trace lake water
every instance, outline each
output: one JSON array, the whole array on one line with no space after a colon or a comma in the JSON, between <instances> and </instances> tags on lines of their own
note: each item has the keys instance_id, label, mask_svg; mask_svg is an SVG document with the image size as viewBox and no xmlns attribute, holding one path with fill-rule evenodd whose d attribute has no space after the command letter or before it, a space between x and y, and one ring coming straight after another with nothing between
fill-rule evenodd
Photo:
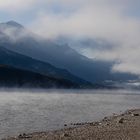
<instances>
[{"instance_id":1,"label":"lake water","mask_svg":"<svg viewBox=\"0 0 140 140\"><path fill-rule=\"evenodd\" d=\"M65 123L67 124L81 122L90 122L99 120L114 113L119 113L128 109L136 108L140 108L140 92L132 91L119 90L115 91L111 90L112 91L86 90L81 90L83 91L77 90L45 90L47 91L39 90L26 91L20 90L12 90L14 91L6 90L1 90L0 93L0 138L17 135L17 134L22 133L51 130L63 128Z\"/></svg>"}]
</instances>

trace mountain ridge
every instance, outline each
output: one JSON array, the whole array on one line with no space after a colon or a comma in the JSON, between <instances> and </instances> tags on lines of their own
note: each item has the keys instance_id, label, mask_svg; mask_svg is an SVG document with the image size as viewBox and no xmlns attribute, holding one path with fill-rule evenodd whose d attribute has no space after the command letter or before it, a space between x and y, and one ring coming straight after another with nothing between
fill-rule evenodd
<instances>
[{"instance_id":1,"label":"mountain ridge","mask_svg":"<svg viewBox=\"0 0 140 140\"><path fill-rule=\"evenodd\" d=\"M20 38L13 42L8 39L13 35L9 36L5 36L2 40L0 37L0 46L2 46L14 52L16 52L36 59L45 62L47 62L55 66L63 69L67 69L70 73L93 83L100 83L109 80L117 81L124 80L124 81L137 79L138 77L139 76L128 73L112 73L111 69L114 64L114 62L108 62L96 60L92 60L80 54L75 50L70 48L69 45L60 45L56 44L53 40L51 41L47 40L43 38L37 38L36 34L32 33L31 35L30 30L25 36ZM22 33L23 30L17 28L17 32L14 35L17 37L20 32ZM24 30L26 30L25 27Z\"/></svg>"},{"instance_id":2,"label":"mountain ridge","mask_svg":"<svg viewBox=\"0 0 140 140\"><path fill-rule=\"evenodd\" d=\"M4 65L0 65L0 87L4 87L25 88L79 88L81 87L77 84L67 80L62 79L58 79L51 77L45 76L38 73L33 72L21 69L18 69L10 66Z\"/></svg>"},{"instance_id":3,"label":"mountain ridge","mask_svg":"<svg viewBox=\"0 0 140 140\"><path fill-rule=\"evenodd\" d=\"M13 52L5 48L0 46L0 64L8 65L13 67L25 70L29 70L33 72L35 72L48 76L58 78L69 80L69 81L74 82L78 84L84 85L85 84L89 84L89 83L73 75L66 70L57 68L46 62L43 62L29 57L24 55Z\"/></svg>"}]
</instances>

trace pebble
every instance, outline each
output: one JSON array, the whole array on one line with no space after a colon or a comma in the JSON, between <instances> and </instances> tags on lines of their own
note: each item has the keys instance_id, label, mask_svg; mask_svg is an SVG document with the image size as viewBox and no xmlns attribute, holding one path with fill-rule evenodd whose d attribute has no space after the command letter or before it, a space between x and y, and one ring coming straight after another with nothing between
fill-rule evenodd
<instances>
[{"instance_id":1,"label":"pebble","mask_svg":"<svg viewBox=\"0 0 140 140\"><path fill-rule=\"evenodd\" d=\"M65 133L64 134L63 132L62 137L69 137L69 134Z\"/></svg>"},{"instance_id":2,"label":"pebble","mask_svg":"<svg viewBox=\"0 0 140 140\"><path fill-rule=\"evenodd\" d=\"M67 125L68 124L64 124L65 128Z\"/></svg>"},{"instance_id":3,"label":"pebble","mask_svg":"<svg viewBox=\"0 0 140 140\"><path fill-rule=\"evenodd\" d=\"M108 117L104 117L103 121L108 121L109 120Z\"/></svg>"},{"instance_id":4,"label":"pebble","mask_svg":"<svg viewBox=\"0 0 140 140\"><path fill-rule=\"evenodd\" d=\"M135 113L130 115L134 116L140 116L139 114Z\"/></svg>"},{"instance_id":5,"label":"pebble","mask_svg":"<svg viewBox=\"0 0 140 140\"><path fill-rule=\"evenodd\" d=\"M123 123L124 122L124 118L120 118L118 121L118 123Z\"/></svg>"},{"instance_id":6,"label":"pebble","mask_svg":"<svg viewBox=\"0 0 140 140\"><path fill-rule=\"evenodd\" d=\"M100 122L93 122L95 123L90 123L91 126L95 126L102 125L102 123Z\"/></svg>"},{"instance_id":7,"label":"pebble","mask_svg":"<svg viewBox=\"0 0 140 140\"><path fill-rule=\"evenodd\" d=\"M20 139L26 138L30 138L32 137L28 136L24 133L23 134L19 134L18 138L22 138Z\"/></svg>"},{"instance_id":8,"label":"pebble","mask_svg":"<svg viewBox=\"0 0 140 140\"><path fill-rule=\"evenodd\" d=\"M74 126L79 125L84 125L89 123L72 123L69 125L76 125Z\"/></svg>"}]
</instances>

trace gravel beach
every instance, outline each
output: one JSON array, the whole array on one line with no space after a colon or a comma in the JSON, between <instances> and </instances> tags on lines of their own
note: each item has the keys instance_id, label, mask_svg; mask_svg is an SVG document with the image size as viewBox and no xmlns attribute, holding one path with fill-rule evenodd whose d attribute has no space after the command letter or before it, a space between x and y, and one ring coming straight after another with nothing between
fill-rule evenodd
<instances>
[{"instance_id":1,"label":"gravel beach","mask_svg":"<svg viewBox=\"0 0 140 140\"><path fill-rule=\"evenodd\" d=\"M132 109L134 110L129 110L124 113L120 115L114 114L113 115L109 117L105 117L102 121L98 122L94 122L88 123L90 122L82 123L70 124L74 126L74 127L64 129L56 131L44 132L28 134L19 134L19 136L11 138L1 139L4 140L140 140L140 109ZM67 124L64 125L67 126Z\"/></svg>"}]
</instances>

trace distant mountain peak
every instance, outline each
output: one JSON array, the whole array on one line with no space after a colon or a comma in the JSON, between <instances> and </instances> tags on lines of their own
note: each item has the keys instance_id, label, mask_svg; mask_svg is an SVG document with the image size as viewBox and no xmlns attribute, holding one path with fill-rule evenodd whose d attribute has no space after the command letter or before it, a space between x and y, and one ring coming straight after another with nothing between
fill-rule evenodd
<instances>
[{"instance_id":1,"label":"distant mountain peak","mask_svg":"<svg viewBox=\"0 0 140 140\"><path fill-rule=\"evenodd\" d=\"M24 28L22 25L12 20L10 21L9 21L5 23L2 23L7 25L8 25L8 26L20 28Z\"/></svg>"}]
</instances>

